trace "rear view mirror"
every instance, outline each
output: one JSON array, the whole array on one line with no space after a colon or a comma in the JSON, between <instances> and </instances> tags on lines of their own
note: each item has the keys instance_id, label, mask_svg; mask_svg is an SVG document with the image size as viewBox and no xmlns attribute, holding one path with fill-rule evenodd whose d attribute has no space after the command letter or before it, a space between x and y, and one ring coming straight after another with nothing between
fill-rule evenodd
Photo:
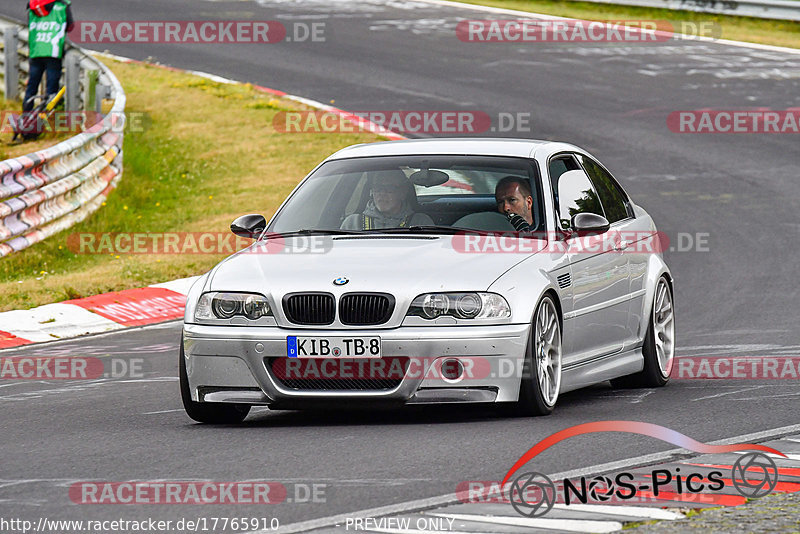
<instances>
[{"instance_id":1,"label":"rear view mirror","mask_svg":"<svg viewBox=\"0 0 800 534\"><path fill-rule=\"evenodd\" d=\"M580 235L592 233L601 234L607 232L610 227L609 221L603 216L592 213L585 212L583 213L579 213L572 217L571 225L574 230Z\"/></svg>"},{"instance_id":2,"label":"rear view mirror","mask_svg":"<svg viewBox=\"0 0 800 534\"><path fill-rule=\"evenodd\" d=\"M450 177L444 172L436 170L423 169L413 173L409 176L409 180L415 185L430 187L444 184L449 181Z\"/></svg>"},{"instance_id":3,"label":"rear view mirror","mask_svg":"<svg viewBox=\"0 0 800 534\"><path fill-rule=\"evenodd\" d=\"M231 223L230 230L236 235L242 237L254 239L258 238L264 231L266 227L266 221L265 217L259 214L250 214L239 217Z\"/></svg>"}]
</instances>

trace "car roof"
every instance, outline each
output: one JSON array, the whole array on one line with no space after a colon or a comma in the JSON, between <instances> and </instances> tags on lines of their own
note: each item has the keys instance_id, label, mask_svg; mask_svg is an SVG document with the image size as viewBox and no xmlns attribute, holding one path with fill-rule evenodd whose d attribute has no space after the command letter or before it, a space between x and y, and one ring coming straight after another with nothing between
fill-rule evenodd
<instances>
[{"instance_id":1,"label":"car roof","mask_svg":"<svg viewBox=\"0 0 800 534\"><path fill-rule=\"evenodd\" d=\"M379 156L430 155L480 155L522 157L528 158L532 157L535 150L547 144L554 144L549 141L525 139L495 138L430 138L380 142L354 145L343 149L328 157L325 161L352 158Z\"/></svg>"}]
</instances>

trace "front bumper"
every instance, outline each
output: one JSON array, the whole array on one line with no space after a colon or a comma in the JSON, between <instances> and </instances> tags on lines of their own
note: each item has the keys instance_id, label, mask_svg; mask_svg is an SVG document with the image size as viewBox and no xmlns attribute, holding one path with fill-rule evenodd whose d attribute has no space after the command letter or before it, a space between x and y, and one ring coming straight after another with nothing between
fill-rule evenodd
<instances>
[{"instance_id":1,"label":"front bumper","mask_svg":"<svg viewBox=\"0 0 800 534\"><path fill-rule=\"evenodd\" d=\"M183 336L185 362L192 399L198 402L224 402L289 407L340 402L361 405L368 399L370 405L383 402L387 404L461 402L504 402L517 400L521 374L530 325L404 327L383 330L373 329L338 331L262 327L216 326L185 324ZM409 364L398 378L398 385L389 389L300 389L288 387L269 367L269 358L287 358L287 335L310 336L381 336L383 358L409 357ZM465 368L461 377L452 381L441 376L441 362L450 359L459 360Z\"/></svg>"}]
</instances>

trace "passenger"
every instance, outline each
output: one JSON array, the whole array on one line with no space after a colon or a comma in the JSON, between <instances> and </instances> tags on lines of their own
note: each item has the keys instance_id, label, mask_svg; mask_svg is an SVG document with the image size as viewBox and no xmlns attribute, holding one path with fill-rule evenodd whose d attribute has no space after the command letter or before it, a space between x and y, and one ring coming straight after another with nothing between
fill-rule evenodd
<instances>
[{"instance_id":1,"label":"passenger","mask_svg":"<svg viewBox=\"0 0 800 534\"><path fill-rule=\"evenodd\" d=\"M518 232L529 232L533 230L533 215L532 210L533 202L532 191L528 180L518 176L506 176L497 183L495 191L498 212L507 216L510 222Z\"/></svg>"},{"instance_id":2,"label":"passenger","mask_svg":"<svg viewBox=\"0 0 800 534\"><path fill-rule=\"evenodd\" d=\"M366 230L433 225L433 221L428 215L414 211L416 198L413 186L407 179L402 171L383 173L370 180L370 199L367 203L364 212L351 214L342 222L341 229L348 230Z\"/></svg>"}]
</instances>

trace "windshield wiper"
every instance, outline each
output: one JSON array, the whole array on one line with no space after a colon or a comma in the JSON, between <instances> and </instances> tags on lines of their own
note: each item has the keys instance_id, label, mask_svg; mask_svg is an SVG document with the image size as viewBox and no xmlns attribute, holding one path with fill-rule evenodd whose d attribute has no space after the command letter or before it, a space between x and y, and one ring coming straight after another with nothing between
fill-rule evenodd
<instances>
[{"instance_id":1,"label":"windshield wiper","mask_svg":"<svg viewBox=\"0 0 800 534\"><path fill-rule=\"evenodd\" d=\"M414 225L416 226L387 228L383 229L376 229L363 232L366 233L408 233L431 234L436 234L453 235L461 233L472 233L485 234L490 232L465 228L439 225Z\"/></svg>"},{"instance_id":2,"label":"windshield wiper","mask_svg":"<svg viewBox=\"0 0 800 534\"><path fill-rule=\"evenodd\" d=\"M288 237L310 235L351 235L362 234L362 231L353 230L331 229L302 229L297 231L278 233L267 232L264 236L265 239L276 237Z\"/></svg>"},{"instance_id":3,"label":"windshield wiper","mask_svg":"<svg viewBox=\"0 0 800 534\"><path fill-rule=\"evenodd\" d=\"M437 225L417 225L408 227L397 227L382 229L367 230L361 233L388 233L392 234L399 233L429 234L454 235L465 233L481 235L510 235L522 238L541 238L540 233L534 233L518 232L514 230L502 231L493 231L468 228Z\"/></svg>"}]
</instances>

